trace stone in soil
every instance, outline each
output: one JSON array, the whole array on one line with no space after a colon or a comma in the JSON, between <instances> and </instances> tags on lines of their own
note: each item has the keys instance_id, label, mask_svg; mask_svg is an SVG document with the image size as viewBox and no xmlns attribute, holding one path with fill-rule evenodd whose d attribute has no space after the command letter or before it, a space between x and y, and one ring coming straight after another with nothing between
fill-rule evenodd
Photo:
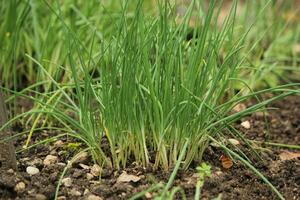
<instances>
[{"instance_id":1,"label":"stone in soil","mask_svg":"<svg viewBox=\"0 0 300 200\"><path fill-rule=\"evenodd\" d=\"M30 175L35 175L39 173L40 172L38 168L30 166L29 165L26 169L26 172Z\"/></svg>"},{"instance_id":2,"label":"stone in soil","mask_svg":"<svg viewBox=\"0 0 300 200\"><path fill-rule=\"evenodd\" d=\"M17 183L15 187L14 188L14 189L17 193L22 192L25 190L26 186L24 182L21 182Z\"/></svg>"},{"instance_id":3,"label":"stone in soil","mask_svg":"<svg viewBox=\"0 0 300 200\"><path fill-rule=\"evenodd\" d=\"M66 187L71 187L72 185L72 179L69 177L62 179L62 184Z\"/></svg>"},{"instance_id":4,"label":"stone in soil","mask_svg":"<svg viewBox=\"0 0 300 200\"><path fill-rule=\"evenodd\" d=\"M94 164L91 169L90 173L94 176L98 177L100 175L101 171L101 169L99 165L95 164Z\"/></svg>"},{"instance_id":5,"label":"stone in soil","mask_svg":"<svg viewBox=\"0 0 300 200\"><path fill-rule=\"evenodd\" d=\"M104 200L100 197L92 194L88 196L85 200Z\"/></svg>"},{"instance_id":6,"label":"stone in soil","mask_svg":"<svg viewBox=\"0 0 300 200\"><path fill-rule=\"evenodd\" d=\"M56 156L51 155L47 155L43 162L43 163L45 166L49 166L49 165L57 163L58 159L58 157Z\"/></svg>"},{"instance_id":7,"label":"stone in soil","mask_svg":"<svg viewBox=\"0 0 300 200\"><path fill-rule=\"evenodd\" d=\"M45 195L41 194L36 194L35 197L36 200L47 200L47 197Z\"/></svg>"}]
</instances>

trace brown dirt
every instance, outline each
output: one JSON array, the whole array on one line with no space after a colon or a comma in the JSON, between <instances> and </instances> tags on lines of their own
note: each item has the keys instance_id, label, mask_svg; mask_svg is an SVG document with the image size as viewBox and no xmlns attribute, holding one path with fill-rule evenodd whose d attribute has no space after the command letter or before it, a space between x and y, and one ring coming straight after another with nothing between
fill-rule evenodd
<instances>
[{"instance_id":1,"label":"brown dirt","mask_svg":"<svg viewBox=\"0 0 300 200\"><path fill-rule=\"evenodd\" d=\"M70 160L74 152L66 152L65 145L56 145L52 142L47 145L41 145L24 152L18 154L18 172L9 171L1 172L0 177L0 199L53 199L57 183L66 163ZM123 171L103 171L101 180L95 177L90 180L86 178L91 169L84 169L77 163L70 168L65 177L69 177L73 180L70 187L61 186L59 193L60 199L86 199L89 194L93 194L105 199L127 199L137 192L147 189L152 185L161 181L166 182L170 174L159 171L141 168L134 163L124 169L127 173L140 177L140 181L125 183L118 183L117 179ZM204 155L204 161L208 163L212 166L212 176L207 179L202 190L202 199L212 199L222 194L222 199L278 199L271 189L250 170L237 161L230 169L224 169L220 160L220 156L226 153L219 148L214 146L209 146ZM251 129L244 129L238 121L235 127L243 133L247 138L263 142L265 140L287 144L300 144L300 96L294 96L273 103L271 106L278 109L270 110L265 118L259 112L240 121L249 121L251 125ZM279 154L288 149L266 146L262 144L257 146L263 161L252 156L253 165L265 175L268 179L283 195L287 200L300 199L300 162L299 158L291 159L283 161L279 158ZM195 169L197 162L186 172L180 171L178 174L174 184L183 188L188 199L193 199L197 178ZM42 163L47 155L53 155L58 157L57 163L46 166ZM58 133L52 132L43 132L36 134L37 138L33 138L34 142ZM31 176L26 173L26 167L35 166L40 170L40 174ZM246 155L250 156L251 154L242 142L239 146L244 151ZM87 158L80 163L92 166L91 158ZM16 185L21 182L25 183L25 188L20 190L16 189ZM65 144L75 141L67 137L60 139ZM19 149L26 136L24 136L18 139ZM148 193L148 199L151 195L155 194ZM176 197L181 200L181 195ZM267 126L269 130L266 135Z\"/></svg>"}]
</instances>

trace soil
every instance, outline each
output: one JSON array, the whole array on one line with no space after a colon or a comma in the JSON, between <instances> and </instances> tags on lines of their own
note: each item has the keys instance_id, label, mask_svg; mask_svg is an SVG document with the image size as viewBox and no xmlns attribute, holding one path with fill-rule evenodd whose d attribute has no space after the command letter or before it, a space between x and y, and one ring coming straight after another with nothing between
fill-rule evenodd
<instances>
[{"instance_id":1,"label":"soil","mask_svg":"<svg viewBox=\"0 0 300 200\"><path fill-rule=\"evenodd\" d=\"M255 143L262 160L258 159L248 150L243 142L232 148L241 148L245 154L253 160L252 164L277 188L286 199L291 200L300 199L300 161L299 157L283 159L278 156L283 152L297 152L294 150L285 148L265 145L265 141L296 145L300 145L300 96L292 96L269 105L274 109L267 112L265 116L261 113L256 113L237 122L235 127L249 139L261 142ZM71 142L75 144L72 138L63 137L57 142L50 142L22 152L17 155L18 165L18 172L11 170L0 172L0 199L54 199L55 192L57 183L64 168L74 153L70 146L66 149L67 144ZM64 178L70 178L71 183L62 185L58 194L60 200L67 199L127 199L138 192L145 190L155 183L162 182L167 182L170 173L143 168L134 163L121 171L101 171L101 179L91 175L92 162L90 157L86 156L73 165L67 172ZM202 199L212 199L219 196L223 199L279 199L265 183L239 161L234 162L233 166L227 169L223 167L219 157L227 154L222 149L214 145L210 145L205 152L203 160L212 166L212 176L207 178L201 192ZM198 163L194 163L188 171L179 171L176 178L174 185L179 186L183 189L188 199L193 199L197 177L195 169ZM33 142L58 134L54 130L34 135ZM138 180L126 182L121 182L117 179L125 171ZM58 160L51 164L44 165L43 160L49 155L56 156ZM26 171L27 166L35 166L40 172L36 175L29 175ZM26 136L22 136L16 142L17 149L21 149ZM240 124L247 120L250 124L250 128L245 128ZM143 199L152 199L155 194L150 192ZM183 199L179 194L176 199Z\"/></svg>"}]
</instances>

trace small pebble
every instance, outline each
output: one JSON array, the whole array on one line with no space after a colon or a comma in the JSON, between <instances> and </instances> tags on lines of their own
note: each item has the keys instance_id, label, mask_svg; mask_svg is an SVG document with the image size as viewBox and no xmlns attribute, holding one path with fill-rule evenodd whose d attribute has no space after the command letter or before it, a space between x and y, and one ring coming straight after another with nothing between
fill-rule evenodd
<instances>
[{"instance_id":1,"label":"small pebble","mask_svg":"<svg viewBox=\"0 0 300 200\"><path fill-rule=\"evenodd\" d=\"M221 171L217 171L214 173L218 176L222 175L224 173Z\"/></svg>"},{"instance_id":2,"label":"small pebble","mask_svg":"<svg viewBox=\"0 0 300 200\"><path fill-rule=\"evenodd\" d=\"M85 189L83 195L86 195L90 193L89 189Z\"/></svg>"},{"instance_id":3,"label":"small pebble","mask_svg":"<svg viewBox=\"0 0 300 200\"><path fill-rule=\"evenodd\" d=\"M98 196L92 194L90 195L85 199L88 200L102 200L102 198Z\"/></svg>"},{"instance_id":4,"label":"small pebble","mask_svg":"<svg viewBox=\"0 0 300 200\"><path fill-rule=\"evenodd\" d=\"M65 143L61 140L59 140L54 143L54 147L58 148L63 146L64 144Z\"/></svg>"},{"instance_id":5,"label":"small pebble","mask_svg":"<svg viewBox=\"0 0 300 200\"><path fill-rule=\"evenodd\" d=\"M7 169L7 173L12 174L14 174L14 170L13 169L9 169L8 171Z\"/></svg>"},{"instance_id":6,"label":"small pebble","mask_svg":"<svg viewBox=\"0 0 300 200\"><path fill-rule=\"evenodd\" d=\"M77 157L75 161L73 161L73 165L74 164L84 163L88 161L89 154L87 152L83 152L81 153L80 153Z\"/></svg>"},{"instance_id":7,"label":"small pebble","mask_svg":"<svg viewBox=\"0 0 300 200\"><path fill-rule=\"evenodd\" d=\"M95 164L94 164L91 169L91 173L92 175L97 177L98 176L100 175L101 169L99 165Z\"/></svg>"},{"instance_id":8,"label":"small pebble","mask_svg":"<svg viewBox=\"0 0 300 200\"><path fill-rule=\"evenodd\" d=\"M57 152L54 148L52 151L51 149L50 155L57 155Z\"/></svg>"},{"instance_id":9,"label":"small pebble","mask_svg":"<svg viewBox=\"0 0 300 200\"><path fill-rule=\"evenodd\" d=\"M31 161L30 160L30 158L28 157L23 157L25 158L21 158L20 161L25 162Z\"/></svg>"},{"instance_id":10,"label":"small pebble","mask_svg":"<svg viewBox=\"0 0 300 200\"><path fill-rule=\"evenodd\" d=\"M26 172L30 175L35 175L39 173L40 172L38 168L30 166L29 165L26 169Z\"/></svg>"},{"instance_id":11,"label":"small pebble","mask_svg":"<svg viewBox=\"0 0 300 200\"><path fill-rule=\"evenodd\" d=\"M56 199L59 200L66 200L68 199L64 196L60 196Z\"/></svg>"},{"instance_id":12,"label":"small pebble","mask_svg":"<svg viewBox=\"0 0 300 200\"><path fill-rule=\"evenodd\" d=\"M50 166L48 165L54 164L58 161L58 157L56 156L51 155L47 155L43 162L43 164L46 166Z\"/></svg>"},{"instance_id":13,"label":"small pebble","mask_svg":"<svg viewBox=\"0 0 300 200\"><path fill-rule=\"evenodd\" d=\"M242 121L241 126L242 126L246 129L250 129L251 127L250 122L248 120L243 122Z\"/></svg>"},{"instance_id":14,"label":"small pebble","mask_svg":"<svg viewBox=\"0 0 300 200\"><path fill-rule=\"evenodd\" d=\"M81 196L82 195L81 192L75 189L72 189L69 193L69 195L74 196Z\"/></svg>"},{"instance_id":15,"label":"small pebble","mask_svg":"<svg viewBox=\"0 0 300 200\"><path fill-rule=\"evenodd\" d=\"M59 151L58 154L60 156L62 156L66 154L66 151Z\"/></svg>"},{"instance_id":16,"label":"small pebble","mask_svg":"<svg viewBox=\"0 0 300 200\"><path fill-rule=\"evenodd\" d=\"M86 176L88 180L92 180L94 177L91 173L87 173Z\"/></svg>"},{"instance_id":17,"label":"small pebble","mask_svg":"<svg viewBox=\"0 0 300 200\"><path fill-rule=\"evenodd\" d=\"M89 169L91 168L87 165L80 163L79 166L83 169Z\"/></svg>"},{"instance_id":18,"label":"small pebble","mask_svg":"<svg viewBox=\"0 0 300 200\"><path fill-rule=\"evenodd\" d=\"M29 195L36 194L36 190L34 189L30 189L32 190L28 190L27 192Z\"/></svg>"},{"instance_id":19,"label":"small pebble","mask_svg":"<svg viewBox=\"0 0 300 200\"><path fill-rule=\"evenodd\" d=\"M49 179L51 182L55 182L56 181L58 177L58 173L56 172L52 172L54 173L50 174Z\"/></svg>"},{"instance_id":20,"label":"small pebble","mask_svg":"<svg viewBox=\"0 0 300 200\"><path fill-rule=\"evenodd\" d=\"M35 197L36 200L47 200L47 197L45 195L41 194L36 194Z\"/></svg>"},{"instance_id":21,"label":"small pebble","mask_svg":"<svg viewBox=\"0 0 300 200\"><path fill-rule=\"evenodd\" d=\"M66 165L66 164L62 162L58 162L57 165L61 167L65 167Z\"/></svg>"},{"instance_id":22,"label":"small pebble","mask_svg":"<svg viewBox=\"0 0 300 200\"><path fill-rule=\"evenodd\" d=\"M72 186L72 179L68 177L69 178L66 178L62 179L62 183L65 187L69 187Z\"/></svg>"},{"instance_id":23,"label":"small pebble","mask_svg":"<svg viewBox=\"0 0 300 200\"><path fill-rule=\"evenodd\" d=\"M75 169L74 173L73 173L72 177L77 178L83 175L83 170L81 170Z\"/></svg>"},{"instance_id":24,"label":"small pebble","mask_svg":"<svg viewBox=\"0 0 300 200\"><path fill-rule=\"evenodd\" d=\"M33 160L27 162L28 165L33 166L41 166L43 163L42 159L38 158L34 158Z\"/></svg>"},{"instance_id":25,"label":"small pebble","mask_svg":"<svg viewBox=\"0 0 300 200\"><path fill-rule=\"evenodd\" d=\"M17 183L14 189L16 192L21 192L25 190L25 186L26 187L24 182L20 182L18 183Z\"/></svg>"}]
</instances>

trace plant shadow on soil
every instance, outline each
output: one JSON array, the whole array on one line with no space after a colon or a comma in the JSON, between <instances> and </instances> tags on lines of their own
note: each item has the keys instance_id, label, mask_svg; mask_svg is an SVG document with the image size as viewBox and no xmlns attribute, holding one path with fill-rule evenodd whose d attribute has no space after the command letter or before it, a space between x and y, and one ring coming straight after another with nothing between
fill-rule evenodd
<instances>
[{"instance_id":1,"label":"plant shadow on soil","mask_svg":"<svg viewBox=\"0 0 300 200\"><path fill-rule=\"evenodd\" d=\"M55 191L60 175L64 168L64 164L71 159L71 155L64 153L64 147L51 143L47 145L41 145L37 147L21 153L17 155L18 163L18 172L9 171L1 172L0 179L0 199L53 199ZM162 181L166 182L170 174L160 171L154 171L150 169L145 169L138 166L134 163L124 169L128 174L132 174L141 178L138 182L118 183L117 180L122 171L102 171L102 178L100 182L95 176L88 180L87 175L91 170L78 163L72 166L65 175L73 180L70 187L61 186L59 193L60 199L85 199L89 194L93 194L105 199L127 199L136 193L145 190L155 183ZM230 169L223 169L220 160L220 156L224 154L222 150L213 146L209 146L204 154L204 161L208 163L212 166L212 176L207 179L202 190L202 199L212 199L222 193L222 199L277 199L277 197L263 181L258 178L255 174L239 162L235 163ZM244 133L247 138L259 141L265 141L266 119L269 125L269 141L282 143L300 145L300 96L292 96L275 102L269 106L279 109L268 111L266 118L259 113L255 113L250 116L243 119L249 121L251 125L251 129L244 129L238 121L235 126L237 129ZM300 199L300 159L298 158L281 161L279 154L287 149L273 147L268 150L260 151L263 161L257 160L253 157L255 167L263 173L268 179L283 195L287 200ZM179 171L174 184L183 188L188 199L192 199L194 195L197 178L195 169L198 163L194 163L188 171ZM44 166L43 161L47 155L53 155L58 157L57 163ZM41 134L35 134L33 141L38 141L58 133L52 132L41 132ZM40 174L32 176L26 173L26 167L34 166L40 170ZM20 149L26 136L19 138L15 146ZM81 164L88 166L92 166L91 158L86 158ZM25 183L25 188L16 190L16 184L21 182ZM60 140L65 144L75 140L65 137ZM251 154L241 142L241 147L247 156ZM180 195L176 198L181 199Z\"/></svg>"}]
</instances>

